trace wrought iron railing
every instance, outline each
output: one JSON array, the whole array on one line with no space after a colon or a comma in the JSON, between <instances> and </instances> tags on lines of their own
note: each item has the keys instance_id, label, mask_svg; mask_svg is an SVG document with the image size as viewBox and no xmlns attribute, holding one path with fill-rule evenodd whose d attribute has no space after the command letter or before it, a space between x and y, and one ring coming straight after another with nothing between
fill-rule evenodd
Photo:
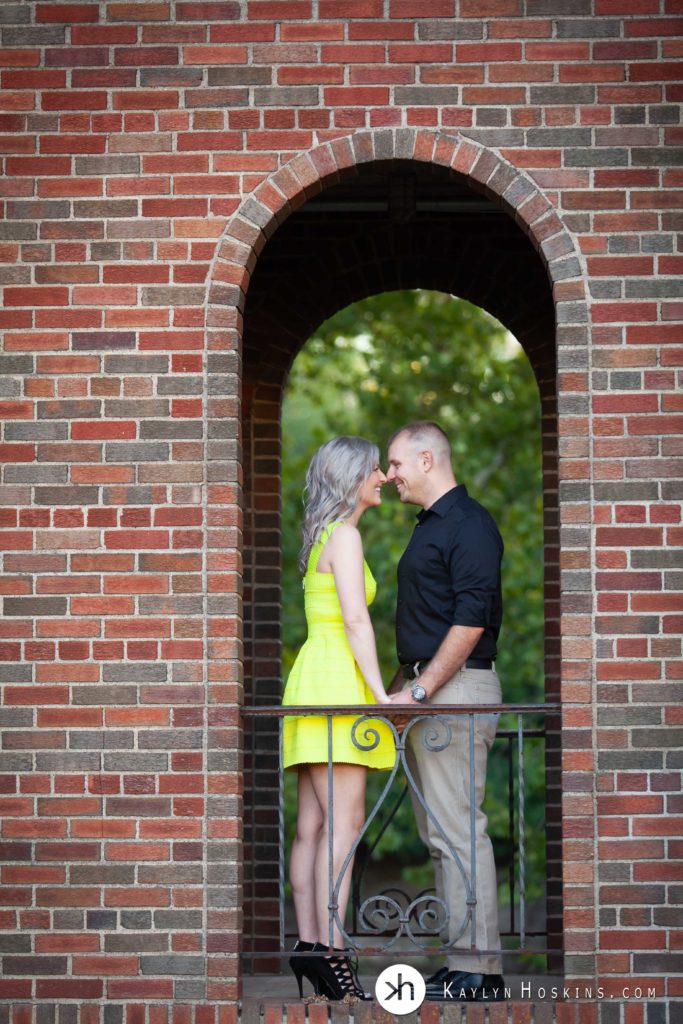
<instances>
[{"instance_id":1,"label":"wrought iron railing","mask_svg":"<svg viewBox=\"0 0 683 1024\"><path fill-rule=\"evenodd\" d=\"M506 705L439 705L423 706L347 706L252 706L241 709L246 721L257 718L278 719L280 740L279 845L280 955L285 955L285 845L284 778L282 751L282 727L285 717L323 716L327 723L328 759L328 792L329 924L331 940L336 925L348 945L364 956L384 956L402 939L401 957L451 953L455 951L485 954L502 952L477 948L477 884L475 840L475 800L474 735L476 715L503 715L516 717L516 727L498 730L495 742L506 744L509 845L508 878L510 893L510 924L500 935L518 937L518 944L504 953L533 953L546 952L540 945L527 946L527 939L544 937L546 932L527 930L527 863L525 743L546 738L545 725L524 728L524 717L558 713L560 704ZM463 920L449 930L449 906L431 890L424 890L411 898L406 891L392 887L362 898L363 877L371 855L409 791L447 844L461 875L467 907ZM371 751L379 742L379 734L373 723L382 722L393 732L397 755L380 794L336 877L333 870L334 790L332 764L334 716L357 716L350 730L353 742L360 750ZM468 718L469 760L469 807L470 871L466 869L440 823L424 799L407 758L407 742L417 723L427 717L430 727L421 730L420 741L430 752L443 751L453 740L452 715ZM380 827L371 844L364 843L401 770L406 779L401 794L380 822ZM341 883L354 861L348 923L340 918L338 900ZM402 728L397 728L393 720L400 719ZM365 856L355 858L361 848ZM457 946L462 939L467 946Z\"/></svg>"}]
</instances>

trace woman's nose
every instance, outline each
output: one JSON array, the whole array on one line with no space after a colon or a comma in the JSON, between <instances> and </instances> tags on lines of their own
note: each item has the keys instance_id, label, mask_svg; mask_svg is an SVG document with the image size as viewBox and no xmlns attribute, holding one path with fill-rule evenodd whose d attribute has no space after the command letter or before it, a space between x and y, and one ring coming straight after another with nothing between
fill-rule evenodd
<instances>
[{"instance_id":1,"label":"woman's nose","mask_svg":"<svg viewBox=\"0 0 683 1024\"><path fill-rule=\"evenodd\" d=\"M387 482L387 477L381 469L379 471L379 481L380 485L381 485Z\"/></svg>"}]
</instances>

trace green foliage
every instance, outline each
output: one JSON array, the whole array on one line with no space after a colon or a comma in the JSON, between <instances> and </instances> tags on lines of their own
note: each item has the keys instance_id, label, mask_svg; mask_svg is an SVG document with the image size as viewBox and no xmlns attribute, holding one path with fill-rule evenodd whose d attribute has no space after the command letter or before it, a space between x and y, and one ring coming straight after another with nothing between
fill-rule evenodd
<instances>
[{"instance_id":1,"label":"green foliage","mask_svg":"<svg viewBox=\"0 0 683 1024\"><path fill-rule=\"evenodd\" d=\"M505 617L499 645L498 669L506 703L543 700L543 577L540 403L534 375L522 349L501 325L481 309L442 293L421 290L380 294L348 307L323 324L303 347L291 371L283 411L283 561L284 673L288 672L305 635L301 581L296 565L300 540L301 496L307 464L318 445L338 434L359 434L376 442L384 455L388 437L401 425L420 418L439 421L453 443L455 476L495 517L506 544L503 575ZM361 523L366 558L378 582L378 595L371 609L383 675L388 683L396 668L394 628L396 566L412 532L416 507L401 505L391 484L384 487L382 507L370 510ZM425 848L412 835L411 812L406 803L393 827L384 837L376 853L407 866L425 862ZM493 830L505 835L507 819L506 785L503 767L493 767L488 808ZM542 830L543 768L539 761L526 803L535 827Z\"/></svg>"},{"instance_id":2,"label":"green foliage","mask_svg":"<svg viewBox=\"0 0 683 1024\"><path fill-rule=\"evenodd\" d=\"M542 660L543 608L542 581L542 504L540 438L540 403L533 373L523 351L497 322L479 308L441 293L412 291L382 294L347 307L320 327L297 357L289 379L283 412L283 528L285 669L289 668L305 634L300 578L296 566L300 538L301 496L307 463L319 444L338 434L359 434L377 442L383 452L388 438L395 429L412 419L436 419L452 438L456 476L495 517L507 546L503 573L505 612L498 665L507 702L539 699L543 693ZM361 522L366 557L378 582L378 595L372 609L381 665L388 678L395 668L394 630L395 568L413 529L415 507L401 505L391 485L384 487L382 508L369 512Z\"/></svg>"}]
</instances>

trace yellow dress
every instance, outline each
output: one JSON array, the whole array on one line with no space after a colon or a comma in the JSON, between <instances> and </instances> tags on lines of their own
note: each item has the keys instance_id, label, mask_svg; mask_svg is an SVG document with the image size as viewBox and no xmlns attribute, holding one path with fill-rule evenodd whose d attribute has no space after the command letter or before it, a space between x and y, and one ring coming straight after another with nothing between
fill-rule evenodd
<instances>
[{"instance_id":1,"label":"yellow dress","mask_svg":"<svg viewBox=\"0 0 683 1024\"><path fill-rule=\"evenodd\" d=\"M321 540L312 547L304 580L305 603L308 637L298 654L289 676L282 701L283 705L307 705L322 706L375 704L375 699L361 672L345 634L341 609L332 573L317 572L317 564L323 547L338 522L327 527ZM360 750L353 742L351 731L357 715L332 717L332 761L364 765L371 769L387 770L394 766L395 746L392 732L386 723L376 720L365 720L356 731L357 741L367 747L374 741L367 729L378 731L379 743L371 750ZM328 763L328 718L321 716L286 716L284 720L283 751L285 768L291 768L303 763ZM368 565L364 563L366 600L369 605L376 595L376 584Z\"/></svg>"}]
</instances>

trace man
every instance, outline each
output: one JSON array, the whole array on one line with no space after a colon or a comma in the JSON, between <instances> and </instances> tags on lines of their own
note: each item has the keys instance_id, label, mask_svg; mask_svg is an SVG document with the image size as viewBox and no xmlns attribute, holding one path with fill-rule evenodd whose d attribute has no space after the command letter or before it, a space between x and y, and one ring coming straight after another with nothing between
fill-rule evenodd
<instances>
[{"instance_id":1,"label":"man","mask_svg":"<svg viewBox=\"0 0 683 1024\"><path fill-rule=\"evenodd\" d=\"M502 690L495 670L496 644L502 618L500 568L504 544L492 516L454 478L449 440L438 424L424 421L407 425L395 433L389 442L387 479L396 485L401 502L422 506L414 532L398 566L397 650L403 678L399 692L392 686L392 701L401 704L500 704ZM466 881L472 881L470 822L470 735L468 714L448 717L452 739L442 751L425 748L421 736L430 721L411 727L409 749L417 781L437 825L424 812L418 801L414 800L419 831L433 858L437 893L449 909L448 942L466 950L471 944L471 920L464 926L468 911ZM496 875L486 817L481 808L484 797L487 755L495 735L498 715L482 714L474 718L476 926L476 946L483 954L450 953L446 965L427 981L426 999L503 999L498 921Z\"/></svg>"}]
</instances>

